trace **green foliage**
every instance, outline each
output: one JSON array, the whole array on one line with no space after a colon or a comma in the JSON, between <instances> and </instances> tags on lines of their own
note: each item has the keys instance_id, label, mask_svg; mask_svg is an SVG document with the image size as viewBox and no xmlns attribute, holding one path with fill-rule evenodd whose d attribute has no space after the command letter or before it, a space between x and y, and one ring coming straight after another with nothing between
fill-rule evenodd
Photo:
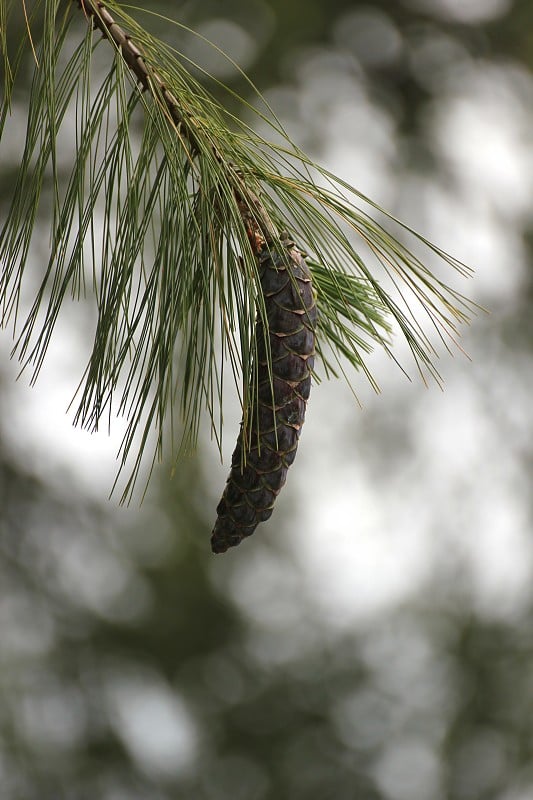
<instances>
[{"instance_id":1,"label":"green foliage","mask_svg":"<svg viewBox=\"0 0 533 800\"><path fill-rule=\"evenodd\" d=\"M93 431L113 411L126 416L128 423L120 454L122 467L134 449L138 452L123 497L130 496L151 431L157 434L156 455L162 454L168 416L177 399L183 436L180 451L193 449L205 410L218 441L222 422L221 401L227 363L240 390L244 413L249 413L256 313L264 314L255 258L243 224L239 197L270 231L288 230L309 253L320 316L318 348L326 374L344 372L347 365L370 374L363 358L375 344L389 349L392 322L404 333L420 372L439 378L433 362L437 351L419 320L421 310L443 341L457 334L457 324L467 320L470 303L443 282L398 238L401 233L464 274L466 267L387 214L352 187L315 164L291 142L281 124L257 94L254 108L243 99L239 116L225 109L190 71L202 68L151 34L114 1L105 6L131 36L132 47L105 35L116 50L104 76L93 87L94 76L108 59L99 33L109 31L101 14L85 1L86 21L74 2L42 0L34 5L32 14L43 13L33 29L31 17L22 43L10 61L7 48L11 15L18 2L0 0L1 41L5 70L0 136L7 123L19 64L37 40L24 150L10 208L0 235L2 326L12 325L15 337L13 353L37 379L61 309L69 295L76 299L91 291L97 312L92 351L81 382L75 421ZM49 256L38 279L33 303L20 322L20 297L28 263L36 270L31 247L45 218L50 230ZM258 136L248 118L269 125L273 142ZM396 229L396 236L382 226L381 221Z\"/></svg>"}]
</instances>

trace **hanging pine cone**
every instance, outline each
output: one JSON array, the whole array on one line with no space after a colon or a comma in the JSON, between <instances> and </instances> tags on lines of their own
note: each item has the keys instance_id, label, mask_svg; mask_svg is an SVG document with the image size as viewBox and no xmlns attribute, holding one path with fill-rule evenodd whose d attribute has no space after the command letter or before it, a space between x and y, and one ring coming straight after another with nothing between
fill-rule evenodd
<instances>
[{"instance_id":1,"label":"hanging pine cone","mask_svg":"<svg viewBox=\"0 0 533 800\"><path fill-rule=\"evenodd\" d=\"M268 323L267 332L259 314L256 324L257 357L256 386L252 394L252 406L245 438L243 422L232 458L231 469L222 498L217 508L218 516L211 539L213 553L222 553L253 533L258 524L271 516L275 500L285 482L288 468L294 461L310 389L315 350L315 333L317 313L309 269L301 254L292 241L285 239L282 248L276 249L266 243L258 253L258 267ZM272 370L269 375L267 352L270 347ZM243 454L243 441L251 445Z\"/></svg>"}]
</instances>

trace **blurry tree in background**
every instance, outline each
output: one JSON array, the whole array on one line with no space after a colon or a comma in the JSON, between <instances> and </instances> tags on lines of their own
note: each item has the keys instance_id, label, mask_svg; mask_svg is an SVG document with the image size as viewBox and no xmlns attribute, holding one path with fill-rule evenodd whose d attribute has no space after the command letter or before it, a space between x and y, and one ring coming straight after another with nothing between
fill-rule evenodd
<instances>
[{"instance_id":1,"label":"blurry tree in background","mask_svg":"<svg viewBox=\"0 0 533 800\"><path fill-rule=\"evenodd\" d=\"M152 3L215 41L249 72L299 142L381 203L401 209L400 216L478 269L472 288L492 313L476 320L465 344L473 363L457 360L445 370L446 392L427 392L391 374L390 362L376 358L375 368L385 391L379 399L362 392L365 408L360 413L339 383L315 387L299 469L300 485L289 490L276 522L250 545L220 561L206 552L213 507L225 470L211 463L208 449L169 480L165 469L140 510L96 505L75 453L62 459L38 443L30 418L44 402L40 384L30 408L25 385L13 387L6 353L1 395L0 504L0 784L5 800L323 799L458 800L523 800L533 797L533 664L531 508L532 450L531 236L533 93L533 8L524 0L283 1L214 3L199 0L193 4ZM9 153L0 162L0 185L10 185ZM223 75L242 91L238 75Z\"/></svg>"}]
</instances>

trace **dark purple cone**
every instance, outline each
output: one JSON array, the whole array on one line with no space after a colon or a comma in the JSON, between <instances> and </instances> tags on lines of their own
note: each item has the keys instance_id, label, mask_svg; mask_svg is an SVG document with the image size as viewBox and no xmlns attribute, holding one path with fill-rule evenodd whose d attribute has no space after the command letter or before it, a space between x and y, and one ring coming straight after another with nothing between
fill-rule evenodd
<instances>
[{"instance_id":1,"label":"dark purple cone","mask_svg":"<svg viewBox=\"0 0 533 800\"><path fill-rule=\"evenodd\" d=\"M275 500L286 480L287 469L294 460L309 394L315 353L315 334L317 314L310 272L301 254L292 242L285 242L284 249L276 252L266 245L258 255L260 277L268 323L267 333L259 315L256 325L256 335L258 359L257 387L254 394L247 439L250 449L243 455L243 430L242 425L233 455L231 469L223 496L217 508L218 516L211 539L213 553L222 553L252 534L259 523L270 517ZM272 376L268 371L267 347L269 347L272 364Z\"/></svg>"}]
</instances>

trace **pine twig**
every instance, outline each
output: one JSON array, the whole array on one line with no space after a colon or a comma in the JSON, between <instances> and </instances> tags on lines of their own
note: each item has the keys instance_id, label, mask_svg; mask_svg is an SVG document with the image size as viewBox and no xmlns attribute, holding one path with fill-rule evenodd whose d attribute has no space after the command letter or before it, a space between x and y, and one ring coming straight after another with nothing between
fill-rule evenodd
<instances>
[{"instance_id":1,"label":"pine twig","mask_svg":"<svg viewBox=\"0 0 533 800\"><path fill-rule=\"evenodd\" d=\"M191 159L200 148L194 129L184 113L177 98L168 88L158 73L146 60L142 51L134 42L131 37L114 19L103 3L90 0L74 0L85 15L119 51L123 59L145 91L149 92L155 101L162 99L179 135L185 137L191 145ZM244 182L239 168L234 165L227 165L234 184L234 189L245 226L249 229L251 224L265 241L271 243L279 240L279 234L264 206L256 194ZM220 155L214 148L214 154L218 161L222 159Z\"/></svg>"},{"instance_id":2,"label":"pine twig","mask_svg":"<svg viewBox=\"0 0 533 800\"><path fill-rule=\"evenodd\" d=\"M256 193L248 188L238 167L229 164L235 199L258 270L266 313L266 321L258 314L255 336L257 364L252 366L253 388L251 394L252 414L244 414L224 494L217 508L218 515L211 540L213 553L222 553L252 534L259 523L269 518L276 498L285 482L288 469L295 457L311 384L311 375L314 363L317 312L310 272L302 253L285 234L281 249L279 233ZM101 3L77 0L79 6L108 40L113 43L140 84L156 101L162 99L179 135L184 136L191 145L191 160L200 148L195 134L176 97L165 85L158 73L147 62L141 50ZM220 155L212 148L216 160L221 161Z\"/></svg>"},{"instance_id":3,"label":"pine twig","mask_svg":"<svg viewBox=\"0 0 533 800\"><path fill-rule=\"evenodd\" d=\"M81 399L73 421L95 431L121 391L117 412L128 420L119 455L121 473L137 440L140 448L121 500L130 500L150 434L156 429L155 458L162 455L168 438L166 423L178 401L182 430L178 456L195 448L205 408L220 450L223 388L228 368L241 392L243 415L238 458L235 453L214 544L221 551L251 532L248 521L266 517L273 497L253 500L247 484L236 499L235 481L253 460L264 477L276 465L269 489L278 492L295 451L288 427L302 424L315 347L326 377L342 375L351 383L344 364L363 372L377 388L364 357L377 345L390 354L391 321L405 337L418 371L438 378L434 340L455 342L459 324L467 322L474 305L435 274L427 264L388 229L391 224L428 253L465 276L467 268L338 177L318 165L296 146L268 106L266 114L219 82L219 86L261 120L275 136L275 143L262 136L242 117L219 103L191 73L191 61L142 27L113 0L74 0L88 22L87 35L70 56L62 52L73 13L61 14L58 0L36 0L34 10L44 5L44 28L29 99L25 146L5 223L0 231L0 325L12 323L16 341L13 352L36 381L65 298L84 294L90 260L97 315L93 347L79 387ZM29 312L19 327L21 289L47 186L53 195L49 250ZM11 90L28 44L25 37L12 64L8 59L4 26L0 34L7 90L0 106L0 137L9 116ZM93 92L90 68L96 30L113 47L116 57L102 84ZM75 153L70 173L66 171L60 131L72 104L76 104ZM293 230L312 255L306 258L283 231ZM0 0L0 15L6 20L5 10L19 0ZM139 137L134 115L141 105L144 110Z\"/></svg>"}]
</instances>

